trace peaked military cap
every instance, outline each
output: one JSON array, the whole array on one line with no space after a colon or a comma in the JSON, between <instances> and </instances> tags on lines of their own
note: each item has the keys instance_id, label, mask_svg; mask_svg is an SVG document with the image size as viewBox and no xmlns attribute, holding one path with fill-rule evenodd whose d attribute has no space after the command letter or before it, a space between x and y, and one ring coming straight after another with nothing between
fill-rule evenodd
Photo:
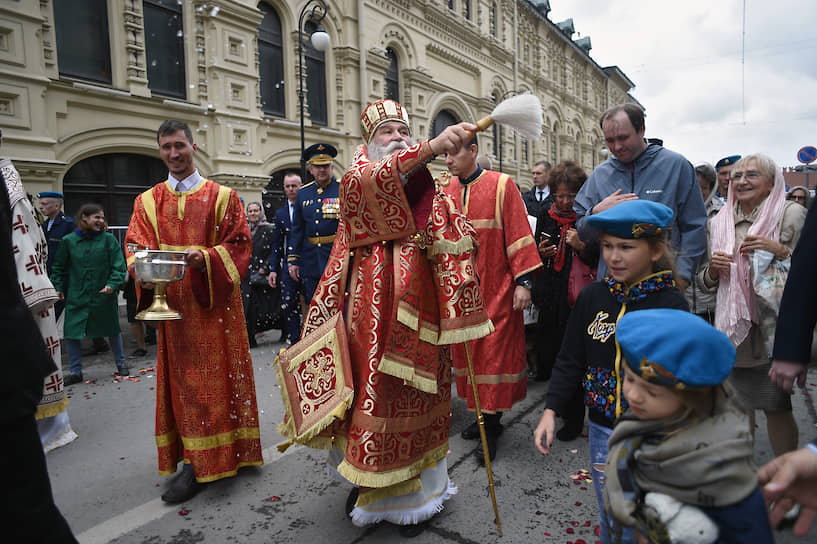
<instances>
[{"instance_id":1,"label":"peaked military cap","mask_svg":"<svg viewBox=\"0 0 817 544\"><path fill-rule=\"evenodd\" d=\"M315 165L323 165L332 163L338 152L335 147L327 143L316 143L305 149L303 153L303 158L307 163Z\"/></svg>"},{"instance_id":2,"label":"peaked military cap","mask_svg":"<svg viewBox=\"0 0 817 544\"><path fill-rule=\"evenodd\" d=\"M722 167L732 165L736 163L741 157L741 155L731 155L733 156L728 156L721 159L715 165L716 169L720 169Z\"/></svg>"}]
</instances>

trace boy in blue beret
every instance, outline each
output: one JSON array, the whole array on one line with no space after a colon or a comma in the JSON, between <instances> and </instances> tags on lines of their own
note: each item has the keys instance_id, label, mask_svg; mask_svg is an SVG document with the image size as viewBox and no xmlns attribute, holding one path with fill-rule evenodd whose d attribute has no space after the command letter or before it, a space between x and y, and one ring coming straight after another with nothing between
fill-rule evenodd
<instances>
[{"instance_id":1,"label":"boy in blue beret","mask_svg":"<svg viewBox=\"0 0 817 544\"><path fill-rule=\"evenodd\" d=\"M724 382L734 365L735 350L727 337L699 317L687 312L661 308L628 313L619 320L616 335L625 363L623 391L630 408L619 420L610 438L605 487L605 507L618 527L632 527L650 542L743 543L773 543L767 512L757 481L748 417L736 404L733 392Z\"/></svg>"}]
</instances>

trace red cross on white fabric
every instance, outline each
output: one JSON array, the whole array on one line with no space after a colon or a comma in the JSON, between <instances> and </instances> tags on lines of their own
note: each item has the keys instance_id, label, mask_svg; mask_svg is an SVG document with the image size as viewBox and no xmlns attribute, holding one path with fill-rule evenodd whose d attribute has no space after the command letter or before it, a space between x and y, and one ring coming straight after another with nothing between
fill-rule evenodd
<instances>
[{"instance_id":1,"label":"red cross on white fabric","mask_svg":"<svg viewBox=\"0 0 817 544\"><path fill-rule=\"evenodd\" d=\"M25 222L20 214L17 214L15 220L12 225L13 230L20 230L23 234L27 234L29 229Z\"/></svg>"}]
</instances>

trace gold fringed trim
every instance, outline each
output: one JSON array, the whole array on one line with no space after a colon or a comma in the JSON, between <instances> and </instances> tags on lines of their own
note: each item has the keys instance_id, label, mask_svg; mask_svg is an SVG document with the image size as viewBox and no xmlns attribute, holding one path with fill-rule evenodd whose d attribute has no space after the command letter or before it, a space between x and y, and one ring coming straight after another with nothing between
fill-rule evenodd
<instances>
[{"instance_id":1,"label":"gold fringed trim","mask_svg":"<svg viewBox=\"0 0 817 544\"><path fill-rule=\"evenodd\" d=\"M397 316L397 320L414 331L418 330L419 322L419 318L417 314L409 309L405 303L401 303L398 305Z\"/></svg>"},{"instance_id":2,"label":"gold fringed trim","mask_svg":"<svg viewBox=\"0 0 817 544\"><path fill-rule=\"evenodd\" d=\"M326 450L330 450L337 445L337 439L328 438L328 437L319 436L303 444L310 448L315 449ZM345 450L345 445L340 449Z\"/></svg>"},{"instance_id":3,"label":"gold fringed trim","mask_svg":"<svg viewBox=\"0 0 817 544\"><path fill-rule=\"evenodd\" d=\"M378 371L402 380L411 381L415 379L415 375L413 367L408 366L385 355L381 359L381 360L378 366Z\"/></svg>"},{"instance_id":4,"label":"gold fringed trim","mask_svg":"<svg viewBox=\"0 0 817 544\"><path fill-rule=\"evenodd\" d=\"M411 479L385 488L374 488L359 495L355 507L363 507L389 497L401 496L422 491L422 484L418 476Z\"/></svg>"},{"instance_id":5,"label":"gold fringed trim","mask_svg":"<svg viewBox=\"0 0 817 544\"><path fill-rule=\"evenodd\" d=\"M435 379L428 378L421 376L415 374L415 376L413 380L407 383L416 389L427 393L434 394L438 394L438 385Z\"/></svg>"},{"instance_id":6,"label":"gold fringed trim","mask_svg":"<svg viewBox=\"0 0 817 544\"><path fill-rule=\"evenodd\" d=\"M484 337L494 332L495 328L491 320L475 325L458 329L442 331L437 342L440 345L455 344Z\"/></svg>"},{"instance_id":7,"label":"gold fringed trim","mask_svg":"<svg viewBox=\"0 0 817 544\"><path fill-rule=\"evenodd\" d=\"M474 243L471 236L465 236L456 241L442 239L434 241L431 247L427 249L427 256L430 257L440 254L460 255L473 250L474 248Z\"/></svg>"},{"instance_id":8,"label":"gold fringed trim","mask_svg":"<svg viewBox=\"0 0 817 544\"><path fill-rule=\"evenodd\" d=\"M65 411L69 400L64 396L63 399L57 402L46 405L42 405L38 406L35 416L35 420L43 419L55 416Z\"/></svg>"},{"instance_id":9,"label":"gold fringed trim","mask_svg":"<svg viewBox=\"0 0 817 544\"><path fill-rule=\"evenodd\" d=\"M206 450L220 447L231 444L238 440L249 439L260 439L260 430L256 427L250 427L248 428L241 428L205 437L181 437L185 449L190 450ZM162 447L170 445L176 439L177 433L176 431L162 435L156 436L156 442L158 447Z\"/></svg>"},{"instance_id":10,"label":"gold fringed trim","mask_svg":"<svg viewBox=\"0 0 817 544\"><path fill-rule=\"evenodd\" d=\"M426 453L423 458L405 467L386 472L373 473L361 470L353 466L344 459L338 467L338 471L342 476L355 485L374 488L384 488L398 484L414 477L424 469L445 458L449 446L447 441L440 446Z\"/></svg>"},{"instance_id":11,"label":"gold fringed trim","mask_svg":"<svg viewBox=\"0 0 817 544\"><path fill-rule=\"evenodd\" d=\"M439 343L438 338L440 334L439 329L435 329L428 326L421 326L419 329L419 336L420 340L430 344L435 345Z\"/></svg>"},{"instance_id":12,"label":"gold fringed trim","mask_svg":"<svg viewBox=\"0 0 817 544\"><path fill-rule=\"evenodd\" d=\"M221 258L223 264L233 282L233 288L238 289L241 282L240 274L232 259L232 258L227 250L224 246L219 245L214 247Z\"/></svg>"},{"instance_id":13,"label":"gold fringed trim","mask_svg":"<svg viewBox=\"0 0 817 544\"><path fill-rule=\"evenodd\" d=\"M245 461L237 464L236 469L213 475L200 478L197 475L196 480L201 483L206 483L211 482L228 477L236 476L238 469L248 466L262 466L264 461Z\"/></svg>"}]
</instances>

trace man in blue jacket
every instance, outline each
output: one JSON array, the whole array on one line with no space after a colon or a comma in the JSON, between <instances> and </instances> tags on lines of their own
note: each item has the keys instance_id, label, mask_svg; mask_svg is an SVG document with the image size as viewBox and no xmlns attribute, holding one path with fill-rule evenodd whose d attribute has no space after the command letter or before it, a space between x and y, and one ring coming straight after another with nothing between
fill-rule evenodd
<instances>
[{"instance_id":1,"label":"man in blue jacket","mask_svg":"<svg viewBox=\"0 0 817 544\"><path fill-rule=\"evenodd\" d=\"M329 258L338 226L339 208L339 184L333 175L333 162L338 150L332 145L325 143L318 143L307 148L303 155L314 181L305 185L298 191L296 205L294 210L289 253L287 259L289 273L294 280L303 282L305 298L308 305L311 300Z\"/></svg>"},{"instance_id":2,"label":"man in blue jacket","mask_svg":"<svg viewBox=\"0 0 817 544\"><path fill-rule=\"evenodd\" d=\"M283 185L284 193L287 199L287 204L275 211L274 222L275 226L270 259L270 273L268 279L270 287L276 287L280 281L281 289L281 309L284 315L284 335L287 343L291 345L298 341L301 327L300 308L301 283L293 279L285 268L289 252L288 248L290 244L292 221L297 200L297 195L301 185L300 175L294 172L287 172L283 178Z\"/></svg>"},{"instance_id":3,"label":"man in blue jacket","mask_svg":"<svg viewBox=\"0 0 817 544\"><path fill-rule=\"evenodd\" d=\"M681 155L656 144L649 144L645 139L644 111L636 104L628 103L612 107L601 115L600 124L611 156L593 171L578 193L573 206L577 216L577 229L583 242L595 240L599 233L587 225L586 218L605 210L621 202L640 198L662 203L673 209L674 219L671 228L671 243L677 257L677 272L676 279L682 292L694 274L698 261L707 249L706 211L693 166ZM604 260L599 260L598 277L602 278L608 272Z\"/></svg>"}]
</instances>

